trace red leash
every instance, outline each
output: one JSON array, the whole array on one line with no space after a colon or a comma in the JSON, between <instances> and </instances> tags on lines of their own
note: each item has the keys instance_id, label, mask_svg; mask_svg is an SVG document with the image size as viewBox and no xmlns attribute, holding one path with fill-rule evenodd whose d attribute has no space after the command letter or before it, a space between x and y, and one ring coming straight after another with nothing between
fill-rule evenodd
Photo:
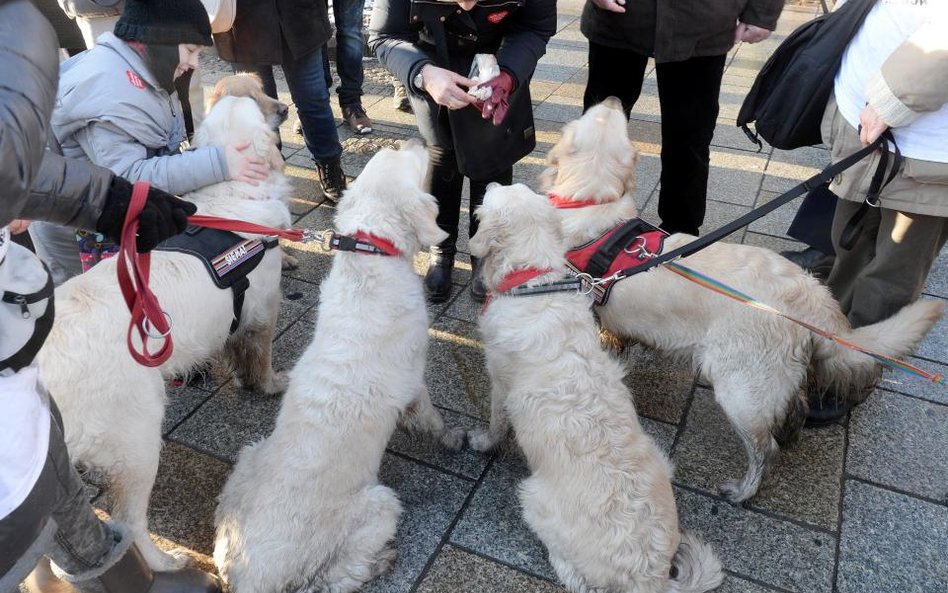
<instances>
[{"instance_id":1,"label":"red leash","mask_svg":"<svg viewBox=\"0 0 948 593\"><path fill-rule=\"evenodd\" d=\"M136 239L139 215L145 205L150 184L146 182L135 182L129 207L124 222L117 261L117 277L123 296L131 315L127 336L127 343L130 354L139 363L148 367L157 367L167 361L173 352L172 329L172 318L163 311L157 298L149 288L150 253L138 254L136 247ZM190 216L188 222L193 225L229 231L278 236L293 241L302 241L305 233L302 229L283 230L246 222L201 215ZM162 345L156 352L149 352L148 338L164 341ZM142 346L142 352L136 351L133 342L133 330L137 330Z\"/></svg>"}]
</instances>

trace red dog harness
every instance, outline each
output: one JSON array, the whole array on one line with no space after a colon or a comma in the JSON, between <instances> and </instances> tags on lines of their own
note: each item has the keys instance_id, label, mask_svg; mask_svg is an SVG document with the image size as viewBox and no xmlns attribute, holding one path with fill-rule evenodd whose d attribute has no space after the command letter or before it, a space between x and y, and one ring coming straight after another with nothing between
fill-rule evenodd
<instances>
[{"instance_id":1,"label":"red dog harness","mask_svg":"<svg viewBox=\"0 0 948 593\"><path fill-rule=\"evenodd\" d=\"M608 300L612 288L617 280L621 279L625 276L611 277L621 271L639 267L662 252L664 241L668 233L638 218L634 218L619 224L595 239L568 251L566 255L568 264L574 273L588 282L594 280L592 289L596 305L604 305Z\"/></svg>"}]
</instances>

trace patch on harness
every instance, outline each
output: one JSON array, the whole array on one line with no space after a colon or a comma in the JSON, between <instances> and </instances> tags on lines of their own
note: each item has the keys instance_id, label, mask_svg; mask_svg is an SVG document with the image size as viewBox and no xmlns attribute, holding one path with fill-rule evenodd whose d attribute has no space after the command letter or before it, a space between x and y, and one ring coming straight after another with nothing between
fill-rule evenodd
<instances>
[{"instance_id":1,"label":"patch on harness","mask_svg":"<svg viewBox=\"0 0 948 593\"><path fill-rule=\"evenodd\" d=\"M619 224L598 237L567 252L567 263L574 274L582 278L586 276L596 279L607 279L618 271L638 267L662 253L665 238L668 233L640 219L634 218ZM596 305L604 305L608 300L612 288L619 279L612 279L594 283L592 290Z\"/></svg>"},{"instance_id":2,"label":"patch on harness","mask_svg":"<svg viewBox=\"0 0 948 593\"><path fill-rule=\"evenodd\" d=\"M204 265L210 277L219 289L232 289L234 305L234 320L230 329L232 334L239 326L241 317L244 294L250 284L247 277L262 260L267 250L278 245L278 238L270 236L259 239L245 239L232 232L190 225L184 232L168 239L157 247L155 251L169 251L187 254L198 258Z\"/></svg>"}]
</instances>

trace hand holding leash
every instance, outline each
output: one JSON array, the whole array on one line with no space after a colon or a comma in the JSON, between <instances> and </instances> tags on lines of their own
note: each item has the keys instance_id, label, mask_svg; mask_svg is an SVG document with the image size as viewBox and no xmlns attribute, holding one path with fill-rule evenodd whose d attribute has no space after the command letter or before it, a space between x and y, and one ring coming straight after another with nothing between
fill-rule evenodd
<instances>
[{"instance_id":1,"label":"hand holding leash","mask_svg":"<svg viewBox=\"0 0 948 593\"><path fill-rule=\"evenodd\" d=\"M111 183L104 207L95 226L95 230L104 234L121 245L123 239L133 239L139 252L147 252L153 249L162 241L185 230L188 217L196 212L196 206L192 203L183 200L156 188L145 186L146 196L137 219L137 235L123 236L123 227L132 202L133 190L132 184L124 178L116 176Z\"/></svg>"}]
</instances>

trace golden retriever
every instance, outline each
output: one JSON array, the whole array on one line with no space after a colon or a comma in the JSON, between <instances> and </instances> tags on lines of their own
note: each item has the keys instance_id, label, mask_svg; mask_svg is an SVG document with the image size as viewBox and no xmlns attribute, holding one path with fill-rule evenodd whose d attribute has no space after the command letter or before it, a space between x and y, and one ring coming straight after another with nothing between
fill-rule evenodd
<instances>
[{"instance_id":1,"label":"golden retriever","mask_svg":"<svg viewBox=\"0 0 948 593\"><path fill-rule=\"evenodd\" d=\"M166 402L165 381L200 367L221 352L227 355L243 385L270 395L284 390L286 378L272 370L271 350L280 302L280 247L269 249L248 277L250 284L244 295L241 322L234 333L230 332L234 311L232 290L217 288L200 259L177 251L154 251L151 256L150 285L172 322L173 356L159 367L143 367L131 357L126 345L129 317L116 276L117 257L105 260L86 273L71 279L56 289L56 320L38 359L41 376L56 400L64 418L66 440L73 462L105 471L114 489L113 517L126 525L148 563L155 570L175 569L187 561L164 553L153 544L147 532L147 507L156 475L162 443L161 431ZM292 187L281 172L273 171L259 186L231 180L205 187L183 197L197 205L198 213L248 221L277 228L288 228L291 219L285 201ZM275 137L255 102L247 98L228 97L220 100L209 113L195 136L195 145L223 145L248 142L261 157L274 145Z\"/></svg>"},{"instance_id":2,"label":"golden retriever","mask_svg":"<svg viewBox=\"0 0 948 593\"><path fill-rule=\"evenodd\" d=\"M603 327L622 337L635 339L689 362L714 386L715 396L744 444L750 465L742 479L725 482L720 489L731 502L742 502L755 494L778 449L777 435L784 442L797 434L806 404L800 390L808 385L868 390L878 378L877 363L870 357L820 337L786 319L754 309L710 291L665 269L659 268L617 282L607 303L597 310ZM934 301L920 301L908 306L886 321L853 330L829 291L814 278L775 252L754 246L718 242L682 260L681 264L725 283L800 320L806 321L879 353L895 356L909 355L942 314L942 305ZM568 242L576 247L602 235L620 222L638 215L632 196L636 152L628 136L628 125L617 99L611 98L564 127L562 138L548 154L548 168L541 176L541 187L549 193L571 201L592 201L594 205L558 210ZM696 239L688 234L673 234L665 240L663 251L669 251ZM795 420L796 426L784 426L785 420Z\"/></svg>"},{"instance_id":3,"label":"golden retriever","mask_svg":"<svg viewBox=\"0 0 948 593\"><path fill-rule=\"evenodd\" d=\"M471 254L480 258L486 286L494 293L479 320L491 383L491 416L489 428L470 433L471 448L486 450L501 442L507 431L508 417L532 473L518 488L525 521L547 547L551 564L566 588L573 593L627 593L704 592L719 585L723 577L720 563L711 548L692 535L680 533L671 481L672 469L667 457L642 430L620 365L602 349L589 297L576 291L513 297L496 291L506 280L524 272L538 275L526 286L562 279L568 272L564 255L567 248L555 210L546 199L522 185L506 187L491 185L477 214L481 226L470 242Z\"/></svg>"}]
</instances>

